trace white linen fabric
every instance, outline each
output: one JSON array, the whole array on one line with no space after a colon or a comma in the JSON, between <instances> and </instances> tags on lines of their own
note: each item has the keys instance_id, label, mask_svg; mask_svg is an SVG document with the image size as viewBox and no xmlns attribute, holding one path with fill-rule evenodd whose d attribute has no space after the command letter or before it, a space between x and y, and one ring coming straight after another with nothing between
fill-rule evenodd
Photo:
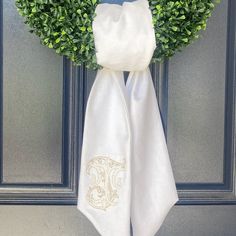
<instances>
[{"instance_id":1,"label":"white linen fabric","mask_svg":"<svg viewBox=\"0 0 236 236\"><path fill-rule=\"evenodd\" d=\"M140 0L132 2L124 2L123 5L111 4L104 3L98 5L95 12L96 16L93 23L93 31L95 39L95 46L97 51L96 55L98 64L103 66L103 67L121 71L139 71L147 68L149 64L156 46L155 37L152 21L152 17L147 0Z\"/></svg>"},{"instance_id":2,"label":"white linen fabric","mask_svg":"<svg viewBox=\"0 0 236 236\"><path fill-rule=\"evenodd\" d=\"M93 23L97 62L104 68L97 72L96 78L89 96L86 110L79 185L78 209L91 221L102 236L131 236L130 221L132 222L133 236L153 236L158 230L172 206L177 202L178 198L174 179L169 158L159 110L151 76L148 66L154 52L156 43L151 14L147 0L138 0L134 2L124 2L122 6L114 4L101 3L96 7L96 16ZM130 71L126 85L124 81L123 71Z\"/></svg>"}]
</instances>

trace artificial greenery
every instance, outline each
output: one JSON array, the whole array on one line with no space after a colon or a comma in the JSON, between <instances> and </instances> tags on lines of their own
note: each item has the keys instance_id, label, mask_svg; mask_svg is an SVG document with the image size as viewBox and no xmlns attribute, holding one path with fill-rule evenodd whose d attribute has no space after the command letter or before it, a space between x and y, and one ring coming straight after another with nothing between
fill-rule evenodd
<instances>
[{"instance_id":1,"label":"artificial greenery","mask_svg":"<svg viewBox=\"0 0 236 236\"><path fill-rule=\"evenodd\" d=\"M195 39L199 38L199 31L206 28L206 24L216 3L220 2L220 0L177 0L173 1L167 0L150 0L150 6L152 13L153 17L153 21L157 43L157 47L154 53L153 61L159 61L166 57L172 57L176 51L180 51L184 47L188 45Z\"/></svg>"},{"instance_id":2,"label":"artificial greenery","mask_svg":"<svg viewBox=\"0 0 236 236\"><path fill-rule=\"evenodd\" d=\"M54 49L61 55L63 55L70 59L77 65L85 64L88 68L95 69L99 68L96 62L94 39L92 29L92 22L95 15L95 9L100 0L16 0L16 6L19 12L25 19L25 23L30 27L32 32L39 36L42 44ZM199 31L206 28L206 24L207 20L210 16L215 4L218 0L148 0L152 13L157 45L152 61L160 61L164 58L173 56L175 52L180 50L185 46L189 45L193 40L199 37Z\"/></svg>"}]
</instances>

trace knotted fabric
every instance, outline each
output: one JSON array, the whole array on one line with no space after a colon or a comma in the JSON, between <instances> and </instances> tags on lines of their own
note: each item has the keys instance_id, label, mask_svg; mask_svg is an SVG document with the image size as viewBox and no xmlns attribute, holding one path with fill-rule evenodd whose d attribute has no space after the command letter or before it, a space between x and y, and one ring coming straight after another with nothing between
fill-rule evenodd
<instances>
[{"instance_id":1,"label":"knotted fabric","mask_svg":"<svg viewBox=\"0 0 236 236\"><path fill-rule=\"evenodd\" d=\"M125 2L121 5L103 3L98 5L96 9L96 16L93 23L97 62L104 68L98 71L87 104L84 130L79 187L78 209L91 221L102 236L131 236L130 223L131 220L133 236L153 236L160 227L168 212L178 199L175 183L169 158L158 105L149 68L149 64L156 46L151 14L147 0L138 0L133 2ZM124 80L123 71L130 71L126 85Z\"/></svg>"}]
</instances>

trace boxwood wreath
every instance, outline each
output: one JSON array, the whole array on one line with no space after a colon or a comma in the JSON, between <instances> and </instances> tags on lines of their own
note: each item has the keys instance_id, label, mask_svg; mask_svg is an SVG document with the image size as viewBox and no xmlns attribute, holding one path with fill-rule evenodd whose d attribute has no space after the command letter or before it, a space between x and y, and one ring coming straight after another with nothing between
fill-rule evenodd
<instances>
[{"instance_id":1,"label":"boxwood wreath","mask_svg":"<svg viewBox=\"0 0 236 236\"><path fill-rule=\"evenodd\" d=\"M94 69L100 68L96 61L94 39L92 29L92 22L95 16L95 9L100 0L16 0L16 6L20 15L25 18L25 24L30 26L30 32L34 33L39 37L42 44L54 49L58 54L66 56L77 65L85 64L87 68ZM215 5L220 0L149 0L149 3L153 18L157 47L152 58L152 62L161 61L166 58L173 56L175 52L190 44L193 40L199 37L199 31L206 28L207 21Z\"/></svg>"}]
</instances>

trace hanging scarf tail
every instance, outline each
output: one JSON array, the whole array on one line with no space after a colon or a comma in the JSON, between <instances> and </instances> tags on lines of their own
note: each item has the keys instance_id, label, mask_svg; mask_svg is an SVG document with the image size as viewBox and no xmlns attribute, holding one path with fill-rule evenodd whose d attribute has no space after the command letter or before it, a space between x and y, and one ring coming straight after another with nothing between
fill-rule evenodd
<instances>
[{"instance_id":1,"label":"hanging scarf tail","mask_svg":"<svg viewBox=\"0 0 236 236\"><path fill-rule=\"evenodd\" d=\"M153 236L162 223L170 209L178 199L162 126L159 110L149 68L143 71L130 73L125 87L123 73L102 68L98 73L90 94L87 106L84 133L80 179L78 208L90 219L102 236L130 236L130 217L132 222L134 236Z\"/></svg>"},{"instance_id":2,"label":"hanging scarf tail","mask_svg":"<svg viewBox=\"0 0 236 236\"><path fill-rule=\"evenodd\" d=\"M131 144L130 123L124 94L125 88L123 73L106 69L98 70L97 75L88 99L85 120L81 164L79 190L78 208L94 225L101 235L106 236L130 236L130 196L131 192L130 159L130 150Z\"/></svg>"},{"instance_id":3,"label":"hanging scarf tail","mask_svg":"<svg viewBox=\"0 0 236 236\"><path fill-rule=\"evenodd\" d=\"M153 235L157 232L170 209L176 202L178 198L174 179L168 153L159 110L155 92L149 68L148 68L140 72L131 72L128 78L127 84L127 88L129 96L130 106L130 114L133 134L132 137L133 142L132 165L132 197L131 218L133 229L134 236L149 236Z\"/></svg>"}]
</instances>

